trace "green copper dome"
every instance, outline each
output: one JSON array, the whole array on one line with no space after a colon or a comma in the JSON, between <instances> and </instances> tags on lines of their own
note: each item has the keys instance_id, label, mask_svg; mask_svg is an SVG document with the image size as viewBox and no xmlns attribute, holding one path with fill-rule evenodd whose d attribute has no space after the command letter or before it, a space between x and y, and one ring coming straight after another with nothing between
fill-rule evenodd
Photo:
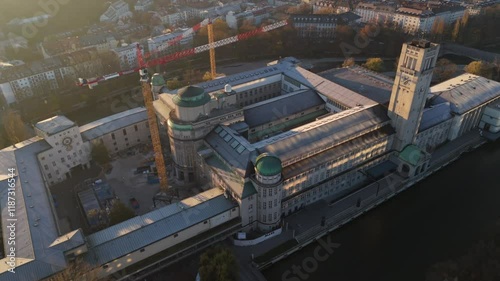
<instances>
[{"instance_id":1,"label":"green copper dome","mask_svg":"<svg viewBox=\"0 0 500 281\"><path fill-rule=\"evenodd\" d=\"M155 73L152 77L151 82L152 86L165 86L166 84L166 83L162 75L158 73Z\"/></svg>"},{"instance_id":2,"label":"green copper dome","mask_svg":"<svg viewBox=\"0 0 500 281\"><path fill-rule=\"evenodd\" d=\"M424 154L421 150L421 149L414 145L407 145L399 154L399 158L413 165L417 165L421 159L424 155Z\"/></svg>"},{"instance_id":3,"label":"green copper dome","mask_svg":"<svg viewBox=\"0 0 500 281\"><path fill-rule=\"evenodd\" d=\"M265 176L274 176L280 174L282 171L282 163L280 159L276 156L267 153L263 153L256 158L255 166L256 170L260 175Z\"/></svg>"},{"instance_id":4,"label":"green copper dome","mask_svg":"<svg viewBox=\"0 0 500 281\"><path fill-rule=\"evenodd\" d=\"M205 92L203 88L195 86L188 86L178 90L177 94L173 98L174 103L182 107L194 107L201 106L205 104L211 100L210 96Z\"/></svg>"}]
</instances>

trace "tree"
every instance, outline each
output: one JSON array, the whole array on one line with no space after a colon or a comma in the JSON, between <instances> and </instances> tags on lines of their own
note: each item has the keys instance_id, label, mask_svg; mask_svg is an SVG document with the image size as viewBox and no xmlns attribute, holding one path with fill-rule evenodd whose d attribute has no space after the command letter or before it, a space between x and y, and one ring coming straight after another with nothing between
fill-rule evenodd
<instances>
[{"instance_id":1,"label":"tree","mask_svg":"<svg viewBox=\"0 0 500 281\"><path fill-rule=\"evenodd\" d=\"M216 247L210 249L203 253L200 257L200 266L199 271L201 280L206 281L237 281L239 276L238 272L237 263L234 255L229 249L220 247Z\"/></svg>"},{"instance_id":2,"label":"tree","mask_svg":"<svg viewBox=\"0 0 500 281\"><path fill-rule=\"evenodd\" d=\"M78 281L96 281L100 280L103 281L110 280L107 278L98 278L97 272L91 270L93 270L92 266L87 263L81 258L78 258L73 261L69 262L68 266L62 271L51 277L43 280L46 281L65 281L69 280Z\"/></svg>"},{"instance_id":3,"label":"tree","mask_svg":"<svg viewBox=\"0 0 500 281\"><path fill-rule=\"evenodd\" d=\"M324 7L322 8L316 12L314 13L317 14L335 14L335 9L332 7Z\"/></svg>"},{"instance_id":4,"label":"tree","mask_svg":"<svg viewBox=\"0 0 500 281\"><path fill-rule=\"evenodd\" d=\"M9 108L5 110L2 116L2 120L4 128L7 138L11 144L15 144L25 140L29 137L24 123L19 112Z\"/></svg>"},{"instance_id":5,"label":"tree","mask_svg":"<svg viewBox=\"0 0 500 281\"><path fill-rule=\"evenodd\" d=\"M493 70L493 66L486 62L482 61L474 61L470 63L464 68L466 72L480 76L490 79L492 78Z\"/></svg>"},{"instance_id":6,"label":"tree","mask_svg":"<svg viewBox=\"0 0 500 281\"><path fill-rule=\"evenodd\" d=\"M183 83L181 82L176 78L173 79L169 80L168 80L166 84L168 89L173 90L183 87Z\"/></svg>"},{"instance_id":7,"label":"tree","mask_svg":"<svg viewBox=\"0 0 500 281\"><path fill-rule=\"evenodd\" d=\"M115 201L110 211L109 218L109 225L111 226L122 222L132 218L136 215L135 214L133 210L120 201Z\"/></svg>"},{"instance_id":8,"label":"tree","mask_svg":"<svg viewBox=\"0 0 500 281\"><path fill-rule=\"evenodd\" d=\"M91 155L93 160L97 162L98 164L103 165L109 163L111 159L109 155L109 153L103 142L93 143L92 148Z\"/></svg>"},{"instance_id":9,"label":"tree","mask_svg":"<svg viewBox=\"0 0 500 281\"><path fill-rule=\"evenodd\" d=\"M113 72L120 68L120 60L117 54L113 52L109 51L104 52L98 55L101 60L104 70L104 71L109 72ZM125 61L127 61L126 58Z\"/></svg>"},{"instance_id":10,"label":"tree","mask_svg":"<svg viewBox=\"0 0 500 281\"><path fill-rule=\"evenodd\" d=\"M348 57L350 58L346 58L343 63L342 66L342 67L346 67L353 66L355 65L355 61L353 57Z\"/></svg>"},{"instance_id":11,"label":"tree","mask_svg":"<svg viewBox=\"0 0 500 281\"><path fill-rule=\"evenodd\" d=\"M440 41L443 34L444 34L445 30L445 23L443 19L439 18L437 18L433 23L433 25L430 32L433 39L433 40L438 41Z\"/></svg>"},{"instance_id":12,"label":"tree","mask_svg":"<svg viewBox=\"0 0 500 281\"><path fill-rule=\"evenodd\" d=\"M311 14L312 10L312 6L306 3L303 3L297 6L291 7L287 10L288 15L289 14Z\"/></svg>"},{"instance_id":13,"label":"tree","mask_svg":"<svg viewBox=\"0 0 500 281\"><path fill-rule=\"evenodd\" d=\"M457 65L448 60L443 58L438 60L434 69L433 75L435 79L439 82L441 82L451 78L457 71L458 70Z\"/></svg>"},{"instance_id":14,"label":"tree","mask_svg":"<svg viewBox=\"0 0 500 281\"><path fill-rule=\"evenodd\" d=\"M459 18L455 23L451 36L453 41L456 42L458 41L461 29L461 25L460 20Z\"/></svg>"},{"instance_id":15,"label":"tree","mask_svg":"<svg viewBox=\"0 0 500 281\"><path fill-rule=\"evenodd\" d=\"M363 64L363 67L376 72L382 72L384 69L384 63L382 59L380 58L368 58L365 64Z\"/></svg>"},{"instance_id":16,"label":"tree","mask_svg":"<svg viewBox=\"0 0 500 281\"><path fill-rule=\"evenodd\" d=\"M202 78L204 82L205 81L209 81L213 79L213 78L210 72L208 71L206 72L205 73Z\"/></svg>"}]
</instances>

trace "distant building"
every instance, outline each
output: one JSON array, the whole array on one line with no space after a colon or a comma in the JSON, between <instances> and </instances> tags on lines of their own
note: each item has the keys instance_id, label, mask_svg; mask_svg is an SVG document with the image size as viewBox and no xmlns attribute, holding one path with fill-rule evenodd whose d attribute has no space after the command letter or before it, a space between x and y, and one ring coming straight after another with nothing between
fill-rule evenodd
<instances>
[{"instance_id":1,"label":"distant building","mask_svg":"<svg viewBox=\"0 0 500 281\"><path fill-rule=\"evenodd\" d=\"M317 14L295 15L291 15L290 19L294 28L296 29L299 36L302 37L313 38L334 39L337 25L351 25L359 22L360 16L357 15L351 12L340 14Z\"/></svg>"},{"instance_id":2,"label":"distant building","mask_svg":"<svg viewBox=\"0 0 500 281\"><path fill-rule=\"evenodd\" d=\"M5 69L0 69L0 92L4 97L8 104L19 102L29 97L46 95L56 89L62 88L68 85L73 85L77 77L91 77L102 72L102 63L95 48L88 48L83 50L77 51L51 58L26 64L15 65Z\"/></svg>"},{"instance_id":3,"label":"distant building","mask_svg":"<svg viewBox=\"0 0 500 281\"><path fill-rule=\"evenodd\" d=\"M174 44L169 47L168 44L178 37L184 32L188 29L180 29L173 32L154 37L148 39L147 42L148 46L148 50L150 53L153 52L159 55L171 53L175 50L177 50L181 47L178 46L188 46L192 44L194 35L193 33L182 38L179 42Z\"/></svg>"},{"instance_id":4,"label":"distant building","mask_svg":"<svg viewBox=\"0 0 500 281\"><path fill-rule=\"evenodd\" d=\"M180 11L175 13L159 12L157 14L158 16L164 25L165 24L172 26L175 26L185 21L188 17L188 13L185 11Z\"/></svg>"},{"instance_id":5,"label":"distant building","mask_svg":"<svg viewBox=\"0 0 500 281\"><path fill-rule=\"evenodd\" d=\"M98 53L102 53L110 51L112 49L117 47L118 43L118 41L113 35L109 34L98 34L96 35L84 35L80 37L79 38L81 48L92 47L96 48L98 52Z\"/></svg>"},{"instance_id":6,"label":"distant building","mask_svg":"<svg viewBox=\"0 0 500 281\"><path fill-rule=\"evenodd\" d=\"M29 18L25 18L21 19L17 18L13 19L7 23L7 25L14 26L21 26L27 24L31 24L44 22L48 21L48 19L52 17L51 15L47 14L43 14L41 15L36 16Z\"/></svg>"},{"instance_id":7,"label":"distant building","mask_svg":"<svg viewBox=\"0 0 500 281\"><path fill-rule=\"evenodd\" d=\"M351 11L350 7L348 2L342 1L318 1L313 4L313 13L317 13L323 9L330 9L335 13L339 14L344 13Z\"/></svg>"},{"instance_id":8,"label":"distant building","mask_svg":"<svg viewBox=\"0 0 500 281\"><path fill-rule=\"evenodd\" d=\"M0 40L0 54L5 54L5 50L9 48L17 49L18 48L28 48L28 43L27 39L21 36L19 36L15 35L11 33L6 36L7 38Z\"/></svg>"},{"instance_id":9,"label":"distant building","mask_svg":"<svg viewBox=\"0 0 500 281\"><path fill-rule=\"evenodd\" d=\"M360 2L356 7L354 12L361 17L361 22L365 23L372 22L384 23L388 22L392 22L393 15L396 10L396 7L378 3L368 3Z\"/></svg>"},{"instance_id":10,"label":"distant building","mask_svg":"<svg viewBox=\"0 0 500 281\"><path fill-rule=\"evenodd\" d=\"M122 70L126 70L137 67L138 66L137 49L137 42L135 42L124 46L113 49L112 50L117 56L119 58L120 62L120 66ZM140 51L144 54L144 50Z\"/></svg>"},{"instance_id":11,"label":"distant building","mask_svg":"<svg viewBox=\"0 0 500 281\"><path fill-rule=\"evenodd\" d=\"M359 3L355 9L355 13L361 16L361 22L367 23L371 22L387 24L391 24L407 33L413 34L420 32L429 33L437 20L442 20L447 26L453 23L458 19L463 17L465 9L459 6L443 6L431 3L430 3L425 7L420 6L410 7L400 7L398 8L379 3Z\"/></svg>"},{"instance_id":12,"label":"distant building","mask_svg":"<svg viewBox=\"0 0 500 281\"><path fill-rule=\"evenodd\" d=\"M119 0L114 2L113 2L104 13L100 17L100 21L103 22L116 22L122 19L127 18L132 16L132 14L129 9L129 5L125 2L123 0Z\"/></svg>"},{"instance_id":13,"label":"distant building","mask_svg":"<svg viewBox=\"0 0 500 281\"><path fill-rule=\"evenodd\" d=\"M233 29L237 29L242 22L248 20L252 21L255 25L259 25L263 22L262 21L270 17L269 13L268 8L261 8L263 9L258 9L244 12L236 14L232 11L228 12L225 18L227 23L229 27Z\"/></svg>"},{"instance_id":14,"label":"distant building","mask_svg":"<svg viewBox=\"0 0 500 281\"><path fill-rule=\"evenodd\" d=\"M153 4L153 0L137 0L137 1L134 6L134 10L137 11L149 11Z\"/></svg>"}]
</instances>

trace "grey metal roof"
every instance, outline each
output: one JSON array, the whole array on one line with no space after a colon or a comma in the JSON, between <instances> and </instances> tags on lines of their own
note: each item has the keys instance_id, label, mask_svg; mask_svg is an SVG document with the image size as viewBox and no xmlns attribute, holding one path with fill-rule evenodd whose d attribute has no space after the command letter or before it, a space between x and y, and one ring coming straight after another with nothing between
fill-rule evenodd
<instances>
[{"instance_id":1,"label":"grey metal roof","mask_svg":"<svg viewBox=\"0 0 500 281\"><path fill-rule=\"evenodd\" d=\"M282 161L284 166L289 161L294 162L308 154L314 154L336 143L340 143L361 135L369 131L381 126L389 121L386 109L380 105L364 108L356 108L344 111L318 120L295 129L291 132L286 132L255 144L259 149L259 153L267 152L278 156Z\"/></svg>"},{"instance_id":2,"label":"grey metal roof","mask_svg":"<svg viewBox=\"0 0 500 281\"><path fill-rule=\"evenodd\" d=\"M251 128L258 126L284 118L288 116L296 114L311 108L325 104L324 100L313 90L303 90L274 98L265 102L260 103L244 108L244 115L245 121Z\"/></svg>"},{"instance_id":3,"label":"grey metal roof","mask_svg":"<svg viewBox=\"0 0 500 281\"><path fill-rule=\"evenodd\" d=\"M248 71L242 72L232 75L201 83L196 85L203 88L208 93L215 91L223 89L226 84L230 84L232 87L242 84L259 79L281 74L283 70L282 69L283 66L281 64L277 64Z\"/></svg>"},{"instance_id":4,"label":"grey metal roof","mask_svg":"<svg viewBox=\"0 0 500 281\"><path fill-rule=\"evenodd\" d=\"M80 127L80 131L84 140L91 140L120 129L143 121L147 120L147 113L145 107L138 107L132 109L115 114L95 121L84 125Z\"/></svg>"},{"instance_id":5,"label":"grey metal roof","mask_svg":"<svg viewBox=\"0 0 500 281\"><path fill-rule=\"evenodd\" d=\"M419 132L423 131L441 123L452 118L450 107L450 102L445 102L440 104L435 105L429 108L424 109L422 117L419 128Z\"/></svg>"},{"instance_id":6,"label":"grey metal roof","mask_svg":"<svg viewBox=\"0 0 500 281\"><path fill-rule=\"evenodd\" d=\"M433 102L433 104L437 104L445 102L449 102L451 107L451 111L458 114L462 114L480 105L493 100L500 96L500 83L486 78L471 74L463 74L461 75L431 87L430 92L434 95L438 96Z\"/></svg>"},{"instance_id":7,"label":"grey metal roof","mask_svg":"<svg viewBox=\"0 0 500 281\"><path fill-rule=\"evenodd\" d=\"M353 151L368 146L377 141L386 138L395 132L391 125L386 125L381 128L367 133L322 152L287 166L283 170L283 175L285 179L287 179L295 176L312 169L326 162L336 159Z\"/></svg>"},{"instance_id":8,"label":"grey metal roof","mask_svg":"<svg viewBox=\"0 0 500 281\"><path fill-rule=\"evenodd\" d=\"M67 117L60 115L58 115L41 121L37 123L36 123L35 127L49 135L52 135L63 131L75 126L75 123L67 118Z\"/></svg>"},{"instance_id":9,"label":"grey metal roof","mask_svg":"<svg viewBox=\"0 0 500 281\"><path fill-rule=\"evenodd\" d=\"M77 229L59 237L52 243L50 247L61 251L67 251L78 247L86 243L85 242L85 241L82 229Z\"/></svg>"},{"instance_id":10,"label":"grey metal roof","mask_svg":"<svg viewBox=\"0 0 500 281\"><path fill-rule=\"evenodd\" d=\"M0 281L6 280L11 281L40 280L61 270L67 265L63 252L50 246L59 236L51 206L38 163L37 154L50 148L49 144L39 137L35 137L17 144L15 148L11 146L0 151L0 205L2 212L2 229L6 230L8 216L7 206L8 168L15 168L17 176L15 189L16 193L16 255L17 261L22 263L16 269L16 275L5 271L9 268L4 261L0 261ZM7 245L7 240L4 238L4 249Z\"/></svg>"},{"instance_id":11,"label":"grey metal roof","mask_svg":"<svg viewBox=\"0 0 500 281\"><path fill-rule=\"evenodd\" d=\"M205 142L231 166L231 168L241 176L244 176L248 162L254 159L256 156L255 148L243 137L228 127L220 125L213 129L205 138Z\"/></svg>"},{"instance_id":12,"label":"grey metal roof","mask_svg":"<svg viewBox=\"0 0 500 281\"><path fill-rule=\"evenodd\" d=\"M345 87L335 83L325 78L320 76L300 67L294 67L292 68L288 68L284 73L284 75L288 76L300 82L304 85L315 90L329 99L336 101L350 108L362 105L367 106L377 104L377 102L362 95Z\"/></svg>"},{"instance_id":13,"label":"grey metal roof","mask_svg":"<svg viewBox=\"0 0 500 281\"><path fill-rule=\"evenodd\" d=\"M223 192L219 189L212 189L195 196L148 213L131 219L93 234L87 237L89 247L89 251L85 256L86 261L92 264L101 265L163 239L189 227L199 223L237 206L237 204L227 199L223 196Z\"/></svg>"},{"instance_id":14,"label":"grey metal roof","mask_svg":"<svg viewBox=\"0 0 500 281\"><path fill-rule=\"evenodd\" d=\"M351 66L353 67L332 69L319 73L319 75L348 89L379 103L384 104L389 102L392 90L393 83L393 79L381 74L374 72L362 67L356 66Z\"/></svg>"}]
</instances>

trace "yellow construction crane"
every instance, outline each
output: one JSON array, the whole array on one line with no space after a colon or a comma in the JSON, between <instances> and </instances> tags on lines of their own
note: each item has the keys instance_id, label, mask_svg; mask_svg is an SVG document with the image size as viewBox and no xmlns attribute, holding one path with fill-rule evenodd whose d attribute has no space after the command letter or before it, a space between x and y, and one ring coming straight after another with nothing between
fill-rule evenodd
<instances>
[{"instance_id":1,"label":"yellow construction crane","mask_svg":"<svg viewBox=\"0 0 500 281\"><path fill-rule=\"evenodd\" d=\"M152 95L151 86L149 83L149 77L148 73L146 69L140 69L142 92L145 104L147 111L148 121L155 159L156 167L159 179L160 184L160 188L162 192L167 192L168 187L167 178L167 174L163 154L157 120L153 105L153 99Z\"/></svg>"},{"instance_id":2,"label":"yellow construction crane","mask_svg":"<svg viewBox=\"0 0 500 281\"><path fill-rule=\"evenodd\" d=\"M215 56L214 39L213 26L211 21L210 21L207 26L208 38L208 43L210 47L209 53L210 57L210 68L211 78L214 79L216 78L216 65Z\"/></svg>"},{"instance_id":3,"label":"yellow construction crane","mask_svg":"<svg viewBox=\"0 0 500 281\"><path fill-rule=\"evenodd\" d=\"M163 198L168 201L175 196L175 191L168 189L166 166L164 160L157 120L153 105L153 99L149 76L147 69L158 65L162 65L166 63L203 52L208 51L210 52L211 75L214 80L216 77L215 48L225 46L251 37L263 32L267 32L287 25L288 21L281 21L263 27L214 42L214 36L212 23L210 22L207 27L209 43L208 44L181 51L162 57L145 62L140 45L136 46L138 62L138 67L124 71L116 72L102 76L86 79L78 77L77 86L87 86L91 89L99 83L134 73L139 72L142 89L142 93L147 111L148 120L155 159L162 195L155 198ZM183 38L184 34L176 39L177 42ZM193 30L198 30L201 25L197 25Z\"/></svg>"}]
</instances>

